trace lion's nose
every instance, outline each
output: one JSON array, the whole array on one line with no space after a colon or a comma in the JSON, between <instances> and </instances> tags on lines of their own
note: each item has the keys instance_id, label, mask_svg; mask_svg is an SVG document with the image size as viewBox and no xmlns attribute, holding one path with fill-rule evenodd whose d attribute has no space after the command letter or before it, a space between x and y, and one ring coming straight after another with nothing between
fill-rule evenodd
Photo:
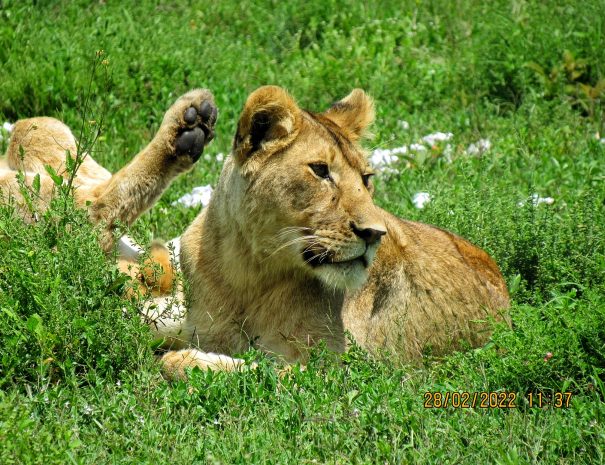
<instances>
[{"instance_id":1,"label":"lion's nose","mask_svg":"<svg viewBox=\"0 0 605 465\"><path fill-rule=\"evenodd\" d=\"M382 236L386 234L386 230L382 229L378 229L378 227L371 227L361 228L353 223L351 223L352 230L357 236L361 238L369 245L379 242Z\"/></svg>"}]
</instances>

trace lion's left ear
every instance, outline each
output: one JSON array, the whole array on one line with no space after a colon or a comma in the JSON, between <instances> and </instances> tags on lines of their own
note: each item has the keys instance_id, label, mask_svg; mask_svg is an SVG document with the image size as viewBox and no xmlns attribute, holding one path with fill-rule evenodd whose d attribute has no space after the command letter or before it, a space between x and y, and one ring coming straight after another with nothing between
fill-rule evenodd
<instances>
[{"instance_id":1,"label":"lion's left ear","mask_svg":"<svg viewBox=\"0 0 605 465\"><path fill-rule=\"evenodd\" d=\"M348 134L351 139L357 140L364 136L368 127L373 123L375 115L373 99L361 89L354 89L348 96L332 105L324 114L324 115L338 125L344 131Z\"/></svg>"}]
</instances>

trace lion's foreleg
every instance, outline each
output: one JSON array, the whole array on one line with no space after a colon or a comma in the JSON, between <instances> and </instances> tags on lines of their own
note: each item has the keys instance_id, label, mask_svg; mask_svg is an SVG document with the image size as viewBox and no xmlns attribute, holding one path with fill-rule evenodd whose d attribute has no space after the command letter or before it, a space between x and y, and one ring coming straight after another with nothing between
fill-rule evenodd
<instances>
[{"instance_id":1,"label":"lion's foreleg","mask_svg":"<svg viewBox=\"0 0 605 465\"><path fill-rule=\"evenodd\" d=\"M112 231L118 222L130 225L143 213L152 206L177 175L190 169L200 156L204 147L214 136L213 131L217 116L212 94L207 90L194 90L182 96L168 111L158 132L151 142L126 166L119 171L107 182L95 188L94 199L90 209L91 220L96 223L102 222L107 228L102 240L102 247L108 251L113 245Z\"/></svg>"},{"instance_id":2,"label":"lion's foreleg","mask_svg":"<svg viewBox=\"0 0 605 465\"><path fill-rule=\"evenodd\" d=\"M197 367L202 370L227 371L231 372L236 371L241 371L247 369L254 369L258 366L254 363L247 364L245 360L231 357L226 355L204 352L194 348L175 351L169 351L161 357L162 373L168 380L187 379L185 369Z\"/></svg>"}]
</instances>

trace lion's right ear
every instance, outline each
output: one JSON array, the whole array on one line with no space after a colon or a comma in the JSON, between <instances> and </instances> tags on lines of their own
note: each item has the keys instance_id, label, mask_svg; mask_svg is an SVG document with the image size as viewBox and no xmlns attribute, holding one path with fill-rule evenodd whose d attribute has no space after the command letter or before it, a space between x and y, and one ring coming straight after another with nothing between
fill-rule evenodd
<instances>
[{"instance_id":1,"label":"lion's right ear","mask_svg":"<svg viewBox=\"0 0 605 465\"><path fill-rule=\"evenodd\" d=\"M282 88L275 86L264 86L253 92L248 98L245 104L239 120L233 146L233 153L235 160L242 165L255 154L274 152L291 143L298 133L302 123L302 115L300 109L292 97Z\"/></svg>"},{"instance_id":2,"label":"lion's right ear","mask_svg":"<svg viewBox=\"0 0 605 465\"><path fill-rule=\"evenodd\" d=\"M354 89L348 96L332 105L324 114L341 128L354 141L364 137L368 137L367 128L373 123L375 116L374 104L372 98L361 89Z\"/></svg>"}]
</instances>

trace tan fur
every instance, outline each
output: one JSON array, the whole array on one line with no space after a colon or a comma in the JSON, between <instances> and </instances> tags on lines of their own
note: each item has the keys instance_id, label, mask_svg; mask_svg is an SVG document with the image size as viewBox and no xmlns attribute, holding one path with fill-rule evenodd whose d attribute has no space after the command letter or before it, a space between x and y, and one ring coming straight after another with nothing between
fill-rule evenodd
<instances>
[{"instance_id":1,"label":"tan fur","mask_svg":"<svg viewBox=\"0 0 605 465\"><path fill-rule=\"evenodd\" d=\"M263 87L247 98L238 127L231 156L227 159L209 207L201 213L181 237L181 267L190 287L189 310L178 330L179 337L170 337L171 348L188 347L184 353L172 351L163 357L167 372L181 373L183 364L207 368L200 350L229 354L245 351L251 345L290 362L305 362L309 348L322 339L331 350L341 351L346 348L345 331L350 331L358 343L374 354L383 349L407 361L418 360L425 351L438 355L460 347L461 339L477 347L490 338L489 320L503 320L502 312L509 304L507 289L496 264L485 252L453 234L427 225L401 220L378 208L372 201L372 185L365 186L361 176L370 172L363 150L356 143L373 117L373 102L359 89L322 115L302 111L285 91L276 87ZM357 262L309 267L302 255L305 250L320 254L329 254L334 262L351 259L363 254L371 265L367 268ZM367 228L387 232L380 243L369 246L352 231L353 223L358 230ZM328 164L333 181L319 178L308 165L320 162Z\"/></svg>"},{"instance_id":2,"label":"tan fur","mask_svg":"<svg viewBox=\"0 0 605 465\"><path fill-rule=\"evenodd\" d=\"M113 231L119 222L130 225L154 203L177 175L190 169L194 162L188 155L177 156L175 152L175 142L178 132L187 126L183 119L184 111L192 105L199 108L203 101L213 102L213 95L208 90L193 90L180 98L166 113L161 126L153 140L126 166L113 175L95 162L89 154L83 154L83 161L74 180L74 197L77 205L88 210L93 223L102 223L104 228L101 238L102 247L109 252L113 246ZM68 178L65 162L67 155L75 157L77 153L76 140L68 127L57 119L46 117L38 117L19 121L15 125L5 159L0 166L0 195L15 197L25 218L29 219L16 178L16 171L25 171L27 185L31 185L36 174L40 174L41 186L37 208L41 211L46 210L56 187L43 166L48 165L64 178Z\"/></svg>"},{"instance_id":3,"label":"tan fur","mask_svg":"<svg viewBox=\"0 0 605 465\"><path fill-rule=\"evenodd\" d=\"M289 362L306 362L309 348L323 340L332 351L346 350L345 330L350 332L361 346L374 353L384 349L405 360L416 361L427 351L437 355L458 348L462 339L475 346L485 343L490 334L488 320L502 320L509 301L506 286L495 262L483 251L456 235L428 225L398 219L373 204L369 165L358 142L375 116L372 100L359 88L324 113L316 114L301 110L289 94L277 86L261 87L249 97L241 113L231 156L227 159L209 206L198 216L181 237L180 263L189 291L186 299L179 285L175 296L165 296L175 283L167 249L157 246L142 267L120 262L121 268L150 289L154 298L144 314L156 336L164 337L169 350L162 358L167 378L183 377L187 367L233 370L243 369L245 361L228 357L253 346ZM180 99L166 116L157 136L129 165L112 177L91 159L77 178L76 201L82 206L89 199L91 220L108 225L107 235L118 220L129 224L151 205L176 174L191 167L191 161L174 159L174 139L183 110L191 99L210 98L204 91L194 91ZM0 172L0 188L15 194L16 145L23 144L29 159L21 161L29 179L47 162L59 170L64 150L74 151L74 138L57 120L37 119L19 123L8 155L9 167ZM45 176L42 180L42 199L52 196L52 183ZM50 136L27 139L34 125L47 131ZM159 281L152 262L168 273ZM185 300L190 307L184 316ZM106 248L112 241L104 236Z\"/></svg>"},{"instance_id":4,"label":"tan fur","mask_svg":"<svg viewBox=\"0 0 605 465\"><path fill-rule=\"evenodd\" d=\"M142 264L131 260L121 259L118 260L118 268L124 273L128 275L132 278L133 286L128 289L126 295L128 297L135 297L138 295L150 295L156 297L170 294L177 284L176 272L172 264L172 259L168 250L161 243L153 243L148 258L144 260Z\"/></svg>"}]
</instances>

